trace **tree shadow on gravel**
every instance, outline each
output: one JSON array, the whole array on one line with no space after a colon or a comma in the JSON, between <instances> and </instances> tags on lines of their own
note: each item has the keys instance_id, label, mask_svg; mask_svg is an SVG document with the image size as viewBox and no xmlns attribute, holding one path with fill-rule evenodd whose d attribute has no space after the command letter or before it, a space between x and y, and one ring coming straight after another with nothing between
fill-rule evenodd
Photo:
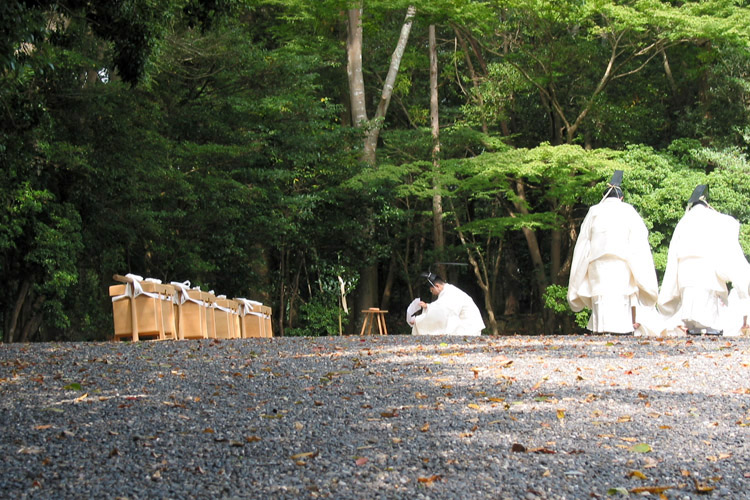
<instances>
[{"instance_id":1,"label":"tree shadow on gravel","mask_svg":"<svg viewBox=\"0 0 750 500\"><path fill-rule=\"evenodd\" d=\"M0 492L6 497L76 498L97 496L139 498L191 497L244 498L605 498L611 493L649 492L671 498L741 494L749 471L743 460L747 453L748 342L744 339L676 339L667 341L610 337L537 337L421 338L395 336L265 339L141 343L51 344L3 347L0 351L0 414L5 430L0 439L4 461Z\"/></svg>"}]
</instances>

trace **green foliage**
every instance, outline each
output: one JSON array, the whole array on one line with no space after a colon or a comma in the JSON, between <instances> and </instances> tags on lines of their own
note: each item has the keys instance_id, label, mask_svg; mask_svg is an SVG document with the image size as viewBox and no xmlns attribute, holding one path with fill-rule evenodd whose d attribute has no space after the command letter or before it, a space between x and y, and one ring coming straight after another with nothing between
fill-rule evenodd
<instances>
[{"instance_id":1,"label":"green foliage","mask_svg":"<svg viewBox=\"0 0 750 500\"><path fill-rule=\"evenodd\" d=\"M544 306L558 314L573 316L576 325L581 328L586 328L591 312L588 308L574 314L567 302L567 287L558 285L550 285L547 288L543 297L544 301Z\"/></svg>"},{"instance_id":2,"label":"green foliage","mask_svg":"<svg viewBox=\"0 0 750 500\"><path fill-rule=\"evenodd\" d=\"M563 282L566 276L552 276L551 247L558 240L563 261L574 243L570 238L589 206L598 202L613 169L626 170L625 195L646 220L657 269L663 272L670 236L696 183L709 183L712 205L742 221L741 245L750 252L750 184L747 161L750 114L748 103L748 7L736 2L545 2L518 0L502 3L444 0L416 3L417 14L378 147L378 165L363 169L360 163L361 131L348 127L344 10L352 6L342 0L296 1L177 0L166 2L11 2L0 5L0 202L0 261L2 265L2 329L9 328L15 304L22 304L14 341L39 323L37 339L102 339L111 331L111 305L105 292L112 274L130 272L167 280L185 280L232 295L257 298L273 305L293 334L322 335L339 332L338 277L346 278L351 295L363 263L394 264L392 302L396 308L414 295L414 276L438 259L465 261L470 254L484 268L496 315L516 299L519 312L540 311L542 304L564 315L564 288L558 282L541 297L534 281ZM363 10L365 80L369 110L374 109L408 1L373 0ZM433 162L429 110L427 26L437 27L441 142L439 161ZM432 201L437 193L442 197L447 246L439 253L432 241ZM622 56L613 67L618 76L601 85L615 42ZM528 229L538 239L542 265L536 268L527 246ZM564 136L579 116L577 133Z\"/></svg>"}]
</instances>

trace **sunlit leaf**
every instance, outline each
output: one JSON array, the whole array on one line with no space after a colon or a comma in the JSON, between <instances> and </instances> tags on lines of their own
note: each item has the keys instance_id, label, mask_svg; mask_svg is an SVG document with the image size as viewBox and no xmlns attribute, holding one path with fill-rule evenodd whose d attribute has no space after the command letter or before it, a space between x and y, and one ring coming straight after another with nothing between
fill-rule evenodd
<instances>
[{"instance_id":1,"label":"sunlit leaf","mask_svg":"<svg viewBox=\"0 0 750 500\"><path fill-rule=\"evenodd\" d=\"M705 482L699 481L696 479L694 479L694 483L696 491L701 494L705 493L709 493L715 489L714 487L709 485Z\"/></svg>"},{"instance_id":2,"label":"sunlit leaf","mask_svg":"<svg viewBox=\"0 0 750 500\"><path fill-rule=\"evenodd\" d=\"M629 493L627 489L622 487L618 487L616 488L610 488L607 492L608 495L620 495L629 496Z\"/></svg>"},{"instance_id":3,"label":"sunlit leaf","mask_svg":"<svg viewBox=\"0 0 750 500\"><path fill-rule=\"evenodd\" d=\"M652 448L649 444L645 443L639 443L629 448L630 451L638 453L644 453L651 452Z\"/></svg>"},{"instance_id":4,"label":"sunlit leaf","mask_svg":"<svg viewBox=\"0 0 750 500\"><path fill-rule=\"evenodd\" d=\"M437 481L443 480L441 475L433 475L429 477L418 477L418 482L422 484L424 484L428 486Z\"/></svg>"},{"instance_id":5,"label":"sunlit leaf","mask_svg":"<svg viewBox=\"0 0 750 500\"><path fill-rule=\"evenodd\" d=\"M630 490L631 493L638 494L640 495L644 493L662 493L666 491L674 488L674 486L649 486L647 487L637 487Z\"/></svg>"}]
</instances>

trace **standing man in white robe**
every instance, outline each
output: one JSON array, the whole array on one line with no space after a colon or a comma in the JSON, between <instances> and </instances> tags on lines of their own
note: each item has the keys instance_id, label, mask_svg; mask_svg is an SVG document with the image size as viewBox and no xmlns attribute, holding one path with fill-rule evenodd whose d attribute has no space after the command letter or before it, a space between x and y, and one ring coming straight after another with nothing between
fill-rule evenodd
<instances>
[{"instance_id":1,"label":"standing man in white robe","mask_svg":"<svg viewBox=\"0 0 750 500\"><path fill-rule=\"evenodd\" d=\"M429 304L423 301L418 302L423 313L410 317L409 322L412 326L412 335L456 335L479 336L485 327L480 311L470 296L455 286L445 282L439 277L431 272L423 274L430 286L430 292L437 298Z\"/></svg>"},{"instance_id":2,"label":"standing man in white robe","mask_svg":"<svg viewBox=\"0 0 750 500\"><path fill-rule=\"evenodd\" d=\"M728 299L727 282L731 282L736 295L733 307L741 311L748 311L748 287L750 283L750 267L739 243L739 222L732 217L718 212L708 204L708 191L706 185L699 185L694 190L688 202L687 211L675 228L669 247L667 266L658 298L658 309L666 317L668 331L678 333L721 335L726 320L721 315L727 311ZM746 315L741 320L742 328L747 326Z\"/></svg>"},{"instance_id":3,"label":"standing man in white robe","mask_svg":"<svg viewBox=\"0 0 750 500\"><path fill-rule=\"evenodd\" d=\"M641 217L631 205L624 202L621 185L623 172L619 170L614 173L601 202L591 207L583 221L574 251L567 296L570 307L575 313L587 308L591 310L588 329L595 333L631 334L642 325L636 319L636 306L653 307L657 299L658 285L648 238L648 231Z\"/></svg>"}]
</instances>

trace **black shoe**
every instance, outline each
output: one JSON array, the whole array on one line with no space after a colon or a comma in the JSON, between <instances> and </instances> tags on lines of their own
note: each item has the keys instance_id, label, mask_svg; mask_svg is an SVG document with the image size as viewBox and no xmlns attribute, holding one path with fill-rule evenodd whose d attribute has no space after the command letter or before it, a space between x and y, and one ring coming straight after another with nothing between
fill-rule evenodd
<instances>
[{"instance_id":1,"label":"black shoe","mask_svg":"<svg viewBox=\"0 0 750 500\"><path fill-rule=\"evenodd\" d=\"M687 333L690 335L702 335L723 336L723 330L718 330L710 328L703 328L699 329L688 329Z\"/></svg>"}]
</instances>

